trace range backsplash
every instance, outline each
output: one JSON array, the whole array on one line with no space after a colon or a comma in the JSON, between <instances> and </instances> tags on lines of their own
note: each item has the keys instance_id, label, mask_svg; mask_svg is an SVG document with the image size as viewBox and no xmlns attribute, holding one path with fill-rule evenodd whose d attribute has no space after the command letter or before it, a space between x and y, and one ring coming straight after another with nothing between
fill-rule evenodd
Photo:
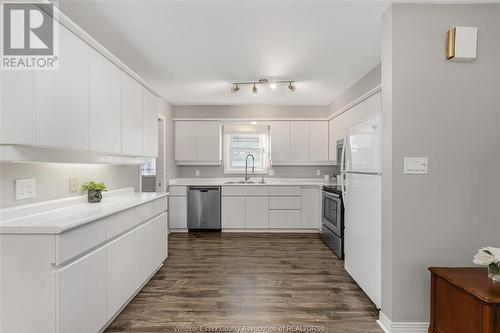
<instances>
[{"instance_id":1,"label":"range backsplash","mask_svg":"<svg viewBox=\"0 0 500 333\"><path fill-rule=\"evenodd\" d=\"M338 166L276 166L271 169L274 170L274 177L289 178L313 178L318 177L315 171L319 169L321 174L320 177L326 174L333 176L339 173L339 169ZM236 177L241 177L241 174L225 174L223 166L178 166L178 178L193 178L197 177L204 178L213 178ZM199 176L196 176L196 170L200 171ZM272 176L265 175L266 178Z\"/></svg>"}]
</instances>

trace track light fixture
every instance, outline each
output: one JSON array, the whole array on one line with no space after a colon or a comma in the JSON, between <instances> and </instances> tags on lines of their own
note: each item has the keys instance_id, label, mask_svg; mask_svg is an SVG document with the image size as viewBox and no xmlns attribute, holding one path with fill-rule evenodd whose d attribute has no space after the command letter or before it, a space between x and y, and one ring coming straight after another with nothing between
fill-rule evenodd
<instances>
[{"instance_id":1,"label":"track light fixture","mask_svg":"<svg viewBox=\"0 0 500 333\"><path fill-rule=\"evenodd\" d=\"M251 89L252 93L257 94L258 93L258 89L257 85L269 85L270 89L272 90L276 90L278 85L281 84L288 84L288 88L290 92L294 92L296 90L295 81L289 81L291 80L285 81L286 80L271 81L267 79L260 79L257 81L239 82L235 82L232 84L231 91L232 93L236 93L240 91L239 85L252 85Z\"/></svg>"}]
</instances>

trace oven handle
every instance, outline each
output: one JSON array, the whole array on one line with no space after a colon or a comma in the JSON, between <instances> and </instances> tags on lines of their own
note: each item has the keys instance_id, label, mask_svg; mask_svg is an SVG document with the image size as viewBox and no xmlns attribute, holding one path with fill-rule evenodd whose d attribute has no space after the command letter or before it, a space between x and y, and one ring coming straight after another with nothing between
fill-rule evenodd
<instances>
[{"instance_id":1,"label":"oven handle","mask_svg":"<svg viewBox=\"0 0 500 333\"><path fill-rule=\"evenodd\" d=\"M326 196L338 198L340 199L340 196L337 194L324 191L323 190L323 194Z\"/></svg>"}]
</instances>

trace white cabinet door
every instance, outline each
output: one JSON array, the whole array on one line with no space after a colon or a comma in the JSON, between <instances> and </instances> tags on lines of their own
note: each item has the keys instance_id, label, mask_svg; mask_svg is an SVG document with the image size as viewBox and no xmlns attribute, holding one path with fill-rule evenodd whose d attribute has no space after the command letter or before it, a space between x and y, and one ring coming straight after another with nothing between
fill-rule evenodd
<instances>
[{"instance_id":1,"label":"white cabinet door","mask_svg":"<svg viewBox=\"0 0 500 333\"><path fill-rule=\"evenodd\" d=\"M302 209L301 228L319 228L321 224L320 222L321 210L321 193L320 189L316 188L302 188Z\"/></svg>"},{"instance_id":2,"label":"white cabinet door","mask_svg":"<svg viewBox=\"0 0 500 333\"><path fill-rule=\"evenodd\" d=\"M106 247L101 249L88 255L69 265L57 272L59 276L59 311L60 309L59 324L60 328L58 332L67 333L65 332L78 333L98 332L104 325L107 321L106 288L107 281L106 272Z\"/></svg>"},{"instance_id":3,"label":"white cabinet door","mask_svg":"<svg viewBox=\"0 0 500 333\"><path fill-rule=\"evenodd\" d=\"M175 161L193 161L197 160L197 126L196 121L175 121Z\"/></svg>"},{"instance_id":4,"label":"white cabinet door","mask_svg":"<svg viewBox=\"0 0 500 333\"><path fill-rule=\"evenodd\" d=\"M0 144L18 144L33 145L33 87L34 71L14 71L0 70Z\"/></svg>"},{"instance_id":5,"label":"white cabinet door","mask_svg":"<svg viewBox=\"0 0 500 333\"><path fill-rule=\"evenodd\" d=\"M183 196L178 197L169 197L169 228L178 229L187 229L187 197Z\"/></svg>"},{"instance_id":6,"label":"white cabinet door","mask_svg":"<svg viewBox=\"0 0 500 333\"><path fill-rule=\"evenodd\" d=\"M138 156L143 156L143 93L142 91L143 87L136 81L128 75L122 72L122 153L127 155Z\"/></svg>"},{"instance_id":7,"label":"white cabinet door","mask_svg":"<svg viewBox=\"0 0 500 333\"><path fill-rule=\"evenodd\" d=\"M269 215L269 228L273 228L282 229L282 228L289 229L295 229L300 228L301 212L300 210L270 210Z\"/></svg>"},{"instance_id":8,"label":"white cabinet door","mask_svg":"<svg viewBox=\"0 0 500 333\"><path fill-rule=\"evenodd\" d=\"M89 65L89 151L121 154L121 141L122 137L121 130L121 70L113 64L98 52L90 48Z\"/></svg>"},{"instance_id":9,"label":"white cabinet door","mask_svg":"<svg viewBox=\"0 0 500 333\"><path fill-rule=\"evenodd\" d=\"M309 161L327 161L329 153L328 122L326 121L309 121Z\"/></svg>"},{"instance_id":10,"label":"white cabinet door","mask_svg":"<svg viewBox=\"0 0 500 333\"><path fill-rule=\"evenodd\" d=\"M223 229L231 228L235 228L240 229L245 228L245 197L222 197L222 219L221 223Z\"/></svg>"},{"instance_id":11,"label":"white cabinet door","mask_svg":"<svg viewBox=\"0 0 500 333\"><path fill-rule=\"evenodd\" d=\"M245 197L245 227L250 229L254 228L263 229L267 229L269 225L268 223L269 205L269 197Z\"/></svg>"},{"instance_id":12,"label":"white cabinet door","mask_svg":"<svg viewBox=\"0 0 500 333\"><path fill-rule=\"evenodd\" d=\"M309 160L309 122L305 121L290 121L290 161L305 161Z\"/></svg>"},{"instance_id":13,"label":"white cabinet door","mask_svg":"<svg viewBox=\"0 0 500 333\"><path fill-rule=\"evenodd\" d=\"M143 88L143 135L144 133L143 142L143 155L150 157L158 157L158 102L156 96L147 89Z\"/></svg>"},{"instance_id":14,"label":"white cabinet door","mask_svg":"<svg viewBox=\"0 0 500 333\"><path fill-rule=\"evenodd\" d=\"M154 236L154 250L155 256L154 265L157 267L162 264L167 257L167 213L164 213L159 216L155 218L153 222Z\"/></svg>"},{"instance_id":15,"label":"white cabinet door","mask_svg":"<svg viewBox=\"0 0 500 333\"><path fill-rule=\"evenodd\" d=\"M88 108L89 74L89 46L65 28L60 25L60 44L59 69L51 71L35 71L35 125L36 145L83 150L89 150L89 112Z\"/></svg>"},{"instance_id":16,"label":"white cabinet door","mask_svg":"<svg viewBox=\"0 0 500 333\"><path fill-rule=\"evenodd\" d=\"M154 226L153 222L150 222L138 228L135 232L135 254L134 258L135 262L135 276L136 288L139 288L147 279L152 273L157 266L155 263Z\"/></svg>"},{"instance_id":17,"label":"white cabinet door","mask_svg":"<svg viewBox=\"0 0 500 333\"><path fill-rule=\"evenodd\" d=\"M335 126L334 119L332 119L328 121L328 130L329 150L329 160L332 161L336 161L337 159L337 145L335 133Z\"/></svg>"},{"instance_id":18,"label":"white cabinet door","mask_svg":"<svg viewBox=\"0 0 500 333\"><path fill-rule=\"evenodd\" d=\"M204 162L220 162L221 160L220 145L221 147L221 133L220 126L219 122L215 121L197 121L197 160Z\"/></svg>"},{"instance_id":19,"label":"white cabinet door","mask_svg":"<svg viewBox=\"0 0 500 333\"><path fill-rule=\"evenodd\" d=\"M289 161L290 159L290 121L273 121L270 126L271 148L271 158L272 162Z\"/></svg>"},{"instance_id":20,"label":"white cabinet door","mask_svg":"<svg viewBox=\"0 0 500 333\"><path fill-rule=\"evenodd\" d=\"M111 243L106 247L107 261L107 320L111 319L136 290L135 267L135 235L133 231L122 236Z\"/></svg>"}]
</instances>

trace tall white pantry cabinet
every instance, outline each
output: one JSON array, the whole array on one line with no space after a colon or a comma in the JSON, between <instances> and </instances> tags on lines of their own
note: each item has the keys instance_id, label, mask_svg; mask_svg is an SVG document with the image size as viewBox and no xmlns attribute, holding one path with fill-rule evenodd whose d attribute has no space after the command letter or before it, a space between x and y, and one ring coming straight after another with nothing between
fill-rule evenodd
<instances>
[{"instance_id":1,"label":"tall white pantry cabinet","mask_svg":"<svg viewBox=\"0 0 500 333\"><path fill-rule=\"evenodd\" d=\"M94 153L143 157L157 157L158 105L155 94L100 52L59 22L55 22L59 27L59 70L21 71L0 71L0 144L24 145L56 149L67 149Z\"/></svg>"}]
</instances>

